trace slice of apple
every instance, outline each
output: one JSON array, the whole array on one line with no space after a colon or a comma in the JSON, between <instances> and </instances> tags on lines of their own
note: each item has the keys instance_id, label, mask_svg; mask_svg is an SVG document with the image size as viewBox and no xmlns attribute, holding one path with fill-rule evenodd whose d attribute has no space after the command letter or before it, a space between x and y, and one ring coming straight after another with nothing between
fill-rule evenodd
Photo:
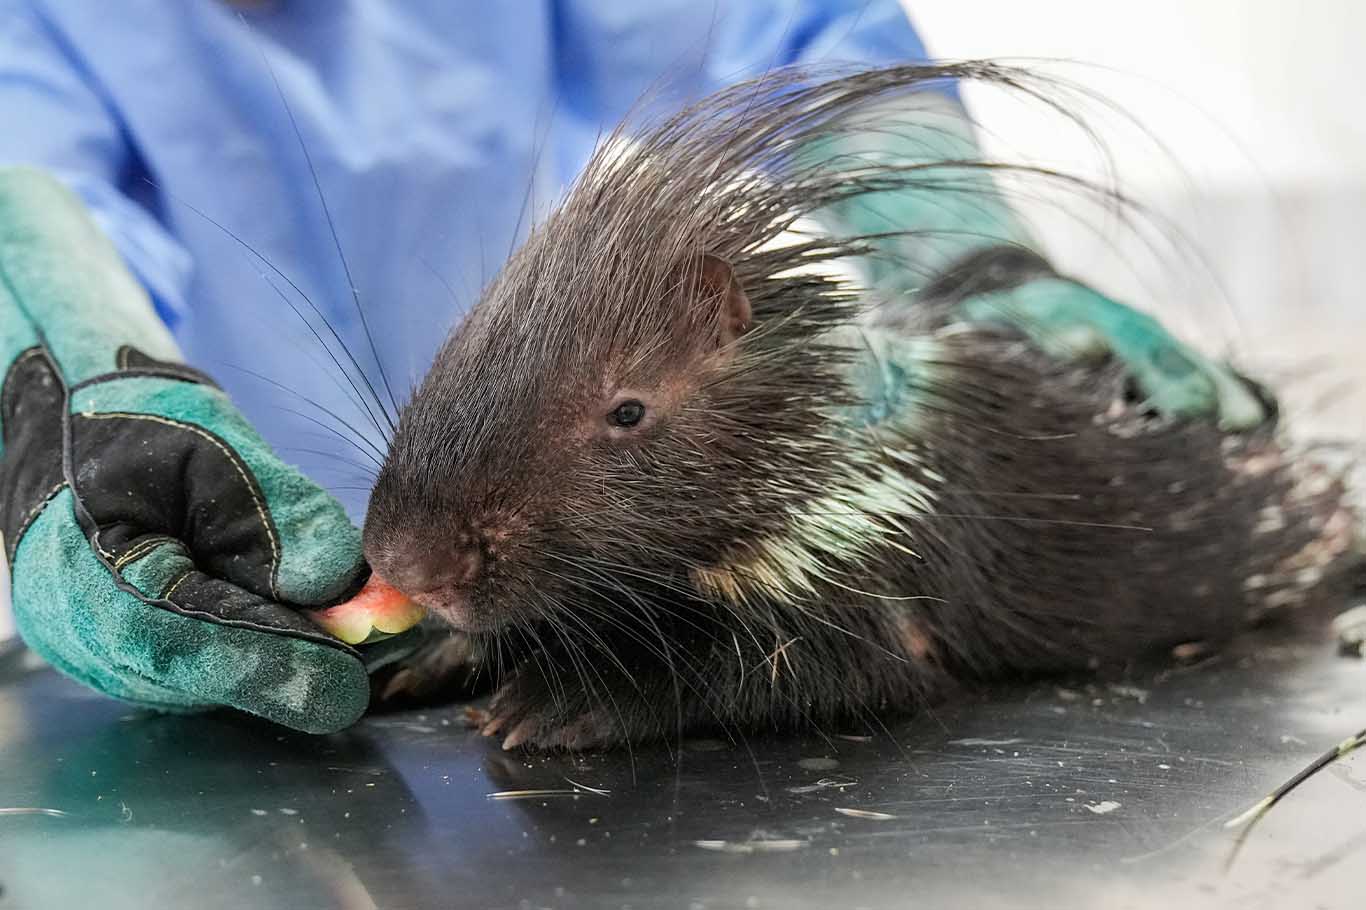
<instances>
[{"instance_id":1,"label":"slice of apple","mask_svg":"<svg viewBox=\"0 0 1366 910\"><path fill-rule=\"evenodd\" d=\"M308 612L309 618L333 636L350 645L367 644L404 632L418 623L425 614L426 610L375 574L373 574L356 596L349 600L329 608Z\"/></svg>"}]
</instances>

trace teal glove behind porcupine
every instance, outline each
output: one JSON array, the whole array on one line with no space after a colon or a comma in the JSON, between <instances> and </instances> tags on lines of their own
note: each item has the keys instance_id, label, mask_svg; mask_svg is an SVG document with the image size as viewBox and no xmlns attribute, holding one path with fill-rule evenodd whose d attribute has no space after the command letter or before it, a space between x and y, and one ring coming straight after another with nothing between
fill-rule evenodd
<instances>
[{"instance_id":1,"label":"teal glove behind porcupine","mask_svg":"<svg viewBox=\"0 0 1366 910\"><path fill-rule=\"evenodd\" d=\"M12 578L12 598L18 630L28 645L61 671L111 696L162 710L185 711L228 705L307 732L333 732L355 722L367 705L370 687L361 655L308 622L296 607L334 603L356 587L364 570L359 534L334 498L277 458L213 382L181 363L176 346L112 246L71 193L40 171L0 169L0 431L0 523Z\"/></svg>"},{"instance_id":2,"label":"teal glove behind porcupine","mask_svg":"<svg viewBox=\"0 0 1366 910\"><path fill-rule=\"evenodd\" d=\"M1215 419L1225 431L1242 431L1262 425L1270 415L1265 404L1233 370L1206 357L1171 335L1157 320L1056 271L1039 253L1040 247L994 180L995 167L983 158L971 125L958 102L929 90L866 107L841 131L805 150L809 161L819 167L830 161L854 180L893 165L916 178L889 191L864 193L828 207L821 219L839 235L880 235L872 255L860 259L869 287L892 297L923 304L929 298L949 298L955 305L955 316L966 323L1002 323L1022 333L1046 353L1065 362L1112 356L1125 365L1149 407L1167 418Z\"/></svg>"}]
</instances>

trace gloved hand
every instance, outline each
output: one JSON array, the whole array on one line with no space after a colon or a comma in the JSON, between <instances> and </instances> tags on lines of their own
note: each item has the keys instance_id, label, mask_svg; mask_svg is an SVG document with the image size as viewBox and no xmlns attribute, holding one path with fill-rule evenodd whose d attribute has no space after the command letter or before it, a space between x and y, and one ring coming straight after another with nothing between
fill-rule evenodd
<instances>
[{"instance_id":1,"label":"gloved hand","mask_svg":"<svg viewBox=\"0 0 1366 910\"><path fill-rule=\"evenodd\" d=\"M892 165L906 169L906 185L835 203L822 213L822 220L840 235L878 235L874 254L860 260L869 286L889 296L919 304L950 304L957 321L1008 325L1022 333L1044 352L1060 360L1077 362L1111 355L1124 365L1149 406L1168 419L1213 419L1227 432L1254 429L1273 416L1261 396L1229 366L1213 361L1171 335L1157 320L1056 271L1038 252L1041 248L1000 189L976 142L972 125L958 100L938 91L923 91L865 108L858 122L804 150L804 160L817 167L826 161L856 177L860 168Z\"/></svg>"},{"instance_id":2,"label":"gloved hand","mask_svg":"<svg viewBox=\"0 0 1366 910\"><path fill-rule=\"evenodd\" d=\"M275 456L217 386L181 362L173 341L114 249L72 194L39 171L0 169L0 431L0 525L12 576L12 598L18 630L30 647L63 672L111 696L158 709L180 712L229 705L299 730L322 733L347 727L365 710L370 690L360 653L313 626L296 608L337 602L357 587L364 571L359 534L335 499Z\"/></svg>"}]
</instances>

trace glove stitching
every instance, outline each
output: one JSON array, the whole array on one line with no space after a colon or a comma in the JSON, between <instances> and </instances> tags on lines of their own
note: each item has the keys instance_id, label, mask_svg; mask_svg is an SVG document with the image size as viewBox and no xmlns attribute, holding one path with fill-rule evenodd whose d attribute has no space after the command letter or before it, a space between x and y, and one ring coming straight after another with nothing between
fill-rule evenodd
<instances>
[{"instance_id":1,"label":"glove stitching","mask_svg":"<svg viewBox=\"0 0 1366 910\"><path fill-rule=\"evenodd\" d=\"M194 570L187 570L178 577L161 595L158 599L169 600L173 592L189 577L193 574Z\"/></svg>"},{"instance_id":2,"label":"glove stitching","mask_svg":"<svg viewBox=\"0 0 1366 910\"><path fill-rule=\"evenodd\" d=\"M113 559L113 567L120 570L124 565L141 557L151 550L160 545L160 540L150 545L146 542L141 543L129 550L125 551L123 555Z\"/></svg>"},{"instance_id":3,"label":"glove stitching","mask_svg":"<svg viewBox=\"0 0 1366 910\"><path fill-rule=\"evenodd\" d=\"M167 542L177 543L176 539L165 535L157 535L146 540L127 551L114 562L114 568L119 569L129 563L138 559Z\"/></svg>"},{"instance_id":4,"label":"glove stitching","mask_svg":"<svg viewBox=\"0 0 1366 910\"><path fill-rule=\"evenodd\" d=\"M272 550L269 578L271 596L278 601L279 595L276 586L276 576L280 554L275 532L268 519L264 504L244 467L240 464L239 459L225 444L202 428L157 416L124 412L95 413L91 412L80 415L89 419L129 419L150 421L196 433L219 449L228 459L248 489ZM114 558L106 553L107 558Z\"/></svg>"},{"instance_id":5,"label":"glove stitching","mask_svg":"<svg viewBox=\"0 0 1366 910\"><path fill-rule=\"evenodd\" d=\"M180 542L173 538L163 535L158 535L133 551L126 552L123 557L116 561L115 567L120 568L147 555L160 548L166 543L179 544Z\"/></svg>"},{"instance_id":6,"label":"glove stitching","mask_svg":"<svg viewBox=\"0 0 1366 910\"><path fill-rule=\"evenodd\" d=\"M27 514L24 519L19 525L16 533L13 538L15 553L28 528L49 503L66 485L65 479L57 484L42 497L39 501Z\"/></svg>"}]
</instances>

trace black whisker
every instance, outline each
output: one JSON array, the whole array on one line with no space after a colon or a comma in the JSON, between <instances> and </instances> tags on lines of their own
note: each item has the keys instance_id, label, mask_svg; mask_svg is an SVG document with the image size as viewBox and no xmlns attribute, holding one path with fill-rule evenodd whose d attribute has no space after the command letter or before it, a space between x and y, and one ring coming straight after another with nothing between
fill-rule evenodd
<instances>
[{"instance_id":1,"label":"black whisker","mask_svg":"<svg viewBox=\"0 0 1366 910\"><path fill-rule=\"evenodd\" d=\"M337 421L354 435L354 440L342 435L334 429L333 430L341 439L358 448L357 441L365 444L381 461L385 453L364 434L344 418L320 403L263 374L235 365L225 364L226 367L251 376L267 383L280 390L290 394L310 405Z\"/></svg>"},{"instance_id":2,"label":"black whisker","mask_svg":"<svg viewBox=\"0 0 1366 910\"><path fill-rule=\"evenodd\" d=\"M326 326L332 336L355 367L370 392L370 398L379 404L378 398L364 373L335 329L320 310L295 282L237 234L190 203L170 193L149 178L143 177L144 181L222 232L292 288ZM310 331L356 394L362 398L362 405L377 431L387 439L384 430L347 369L341 364L331 346L326 343L311 322L269 277L263 274L262 277Z\"/></svg>"},{"instance_id":3,"label":"black whisker","mask_svg":"<svg viewBox=\"0 0 1366 910\"><path fill-rule=\"evenodd\" d=\"M341 245L331 212L321 187L316 169L296 118L265 50L252 28L240 11L237 16L256 44L256 48L268 72L291 126L310 173L311 179L344 273L354 306L394 414L398 414L399 406L391 388L353 278ZM395 428L394 418L385 409L366 373L357 362L357 367L380 408L392 432Z\"/></svg>"}]
</instances>

